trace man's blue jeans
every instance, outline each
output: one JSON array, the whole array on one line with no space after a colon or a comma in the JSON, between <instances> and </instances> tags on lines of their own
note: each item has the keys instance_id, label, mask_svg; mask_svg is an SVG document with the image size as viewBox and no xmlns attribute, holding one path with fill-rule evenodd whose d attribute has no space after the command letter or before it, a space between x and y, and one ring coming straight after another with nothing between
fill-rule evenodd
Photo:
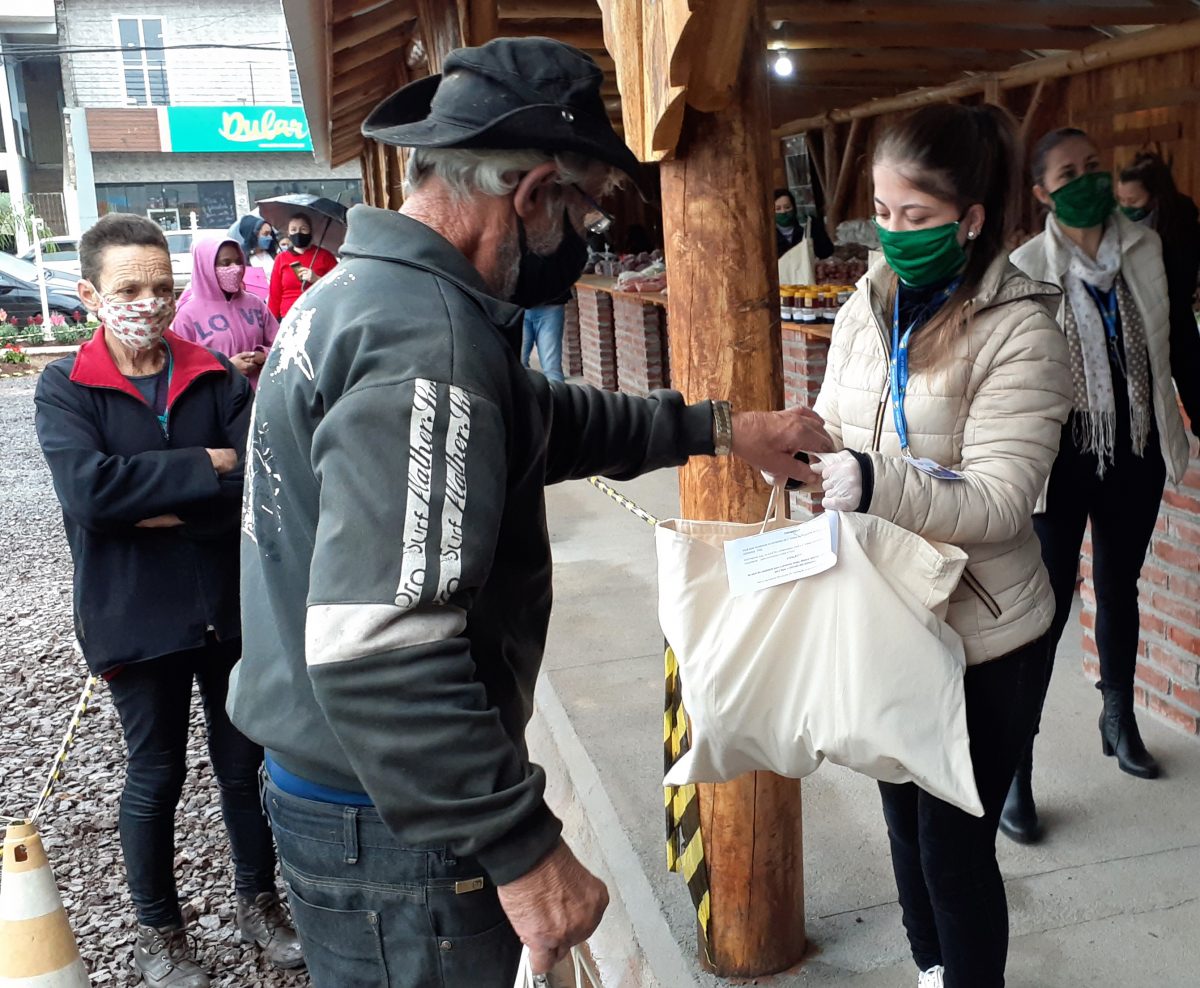
<instances>
[{"instance_id":1,"label":"man's blue jeans","mask_svg":"<svg viewBox=\"0 0 1200 988\"><path fill-rule=\"evenodd\" d=\"M312 988L513 988L522 947L499 903L497 890L474 859L453 859L446 851L401 848L373 807L355 807L309 800L282 792L268 777L263 779L263 802L271 822L294 923L303 943Z\"/></svg>"},{"instance_id":2,"label":"man's blue jeans","mask_svg":"<svg viewBox=\"0 0 1200 988\"><path fill-rule=\"evenodd\" d=\"M527 309L525 313L521 360L524 366L528 367L532 350L536 346L541 371L549 380L562 382L564 378L561 359L565 309L563 305L551 305Z\"/></svg>"}]
</instances>

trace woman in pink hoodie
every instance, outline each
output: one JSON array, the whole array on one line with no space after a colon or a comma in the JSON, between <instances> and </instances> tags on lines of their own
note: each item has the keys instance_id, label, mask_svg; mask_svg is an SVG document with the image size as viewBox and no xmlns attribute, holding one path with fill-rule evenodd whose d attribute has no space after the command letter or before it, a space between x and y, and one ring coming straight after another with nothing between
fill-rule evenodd
<instances>
[{"instance_id":1,"label":"woman in pink hoodie","mask_svg":"<svg viewBox=\"0 0 1200 988\"><path fill-rule=\"evenodd\" d=\"M192 246L193 268L190 295L180 302L172 329L179 336L227 356L236 368L248 377L252 385L256 386L258 375L278 330L278 322L261 299L244 290L246 259L241 246L233 239L196 241Z\"/></svg>"}]
</instances>

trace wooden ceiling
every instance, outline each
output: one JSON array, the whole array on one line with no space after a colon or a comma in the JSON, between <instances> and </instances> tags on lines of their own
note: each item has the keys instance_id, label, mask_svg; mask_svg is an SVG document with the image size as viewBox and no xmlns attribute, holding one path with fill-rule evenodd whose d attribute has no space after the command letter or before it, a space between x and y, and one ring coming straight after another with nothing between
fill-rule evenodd
<instances>
[{"instance_id":1,"label":"wooden ceiling","mask_svg":"<svg viewBox=\"0 0 1200 988\"><path fill-rule=\"evenodd\" d=\"M794 66L787 78L771 73L772 125L924 87L944 85L974 73L993 72L1050 54L1080 49L1104 39L1155 25L1180 22L1200 15L1194 0L1071 0L946 0L914 4L900 0L767 0L768 41L762 57L773 63L784 50ZM552 36L591 53L606 71L605 98L614 123L620 125L620 99L611 58L605 50L600 10L596 0L283 0L295 44L296 23L319 24L323 7L326 36L310 38L308 57L296 56L308 110L318 154L336 164L358 157L363 146L358 127L373 105L403 84L437 69L448 42L466 35L472 42L493 36ZM308 93L318 94L324 106L314 106ZM305 79L324 70L325 80Z\"/></svg>"}]
</instances>

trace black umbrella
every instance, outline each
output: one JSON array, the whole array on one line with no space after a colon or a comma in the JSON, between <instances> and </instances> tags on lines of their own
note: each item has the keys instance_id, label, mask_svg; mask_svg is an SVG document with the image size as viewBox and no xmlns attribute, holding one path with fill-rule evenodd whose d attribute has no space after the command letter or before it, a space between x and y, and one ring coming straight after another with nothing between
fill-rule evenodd
<instances>
[{"instance_id":1,"label":"black umbrella","mask_svg":"<svg viewBox=\"0 0 1200 988\"><path fill-rule=\"evenodd\" d=\"M310 218L314 244L335 253L340 249L346 233L347 207L330 198L306 194L289 194L256 201L261 216L282 234L286 236L287 222L295 213L306 213Z\"/></svg>"}]
</instances>

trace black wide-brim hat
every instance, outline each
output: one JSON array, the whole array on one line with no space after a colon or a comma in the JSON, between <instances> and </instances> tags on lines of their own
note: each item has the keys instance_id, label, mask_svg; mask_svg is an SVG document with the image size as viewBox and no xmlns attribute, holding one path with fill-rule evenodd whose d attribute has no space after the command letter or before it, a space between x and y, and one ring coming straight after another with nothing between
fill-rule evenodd
<instances>
[{"instance_id":1,"label":"black wide-brim hat","mask_svg":"<svg viewBox=\"0 0 1200 988\"><path fill-rule=\"evenodd\" d=\"M547 38L497 38L481 46L453 50L444 61L443 72L408 84L377 105L362 124L363 135L379 142L405 147L540 150L550 153L573 152L613 166L630 177L644 197L646 190L642 165L610 124L601 94L602 70L588 55L570 45Z\"/></svg>"}]
</instances>

